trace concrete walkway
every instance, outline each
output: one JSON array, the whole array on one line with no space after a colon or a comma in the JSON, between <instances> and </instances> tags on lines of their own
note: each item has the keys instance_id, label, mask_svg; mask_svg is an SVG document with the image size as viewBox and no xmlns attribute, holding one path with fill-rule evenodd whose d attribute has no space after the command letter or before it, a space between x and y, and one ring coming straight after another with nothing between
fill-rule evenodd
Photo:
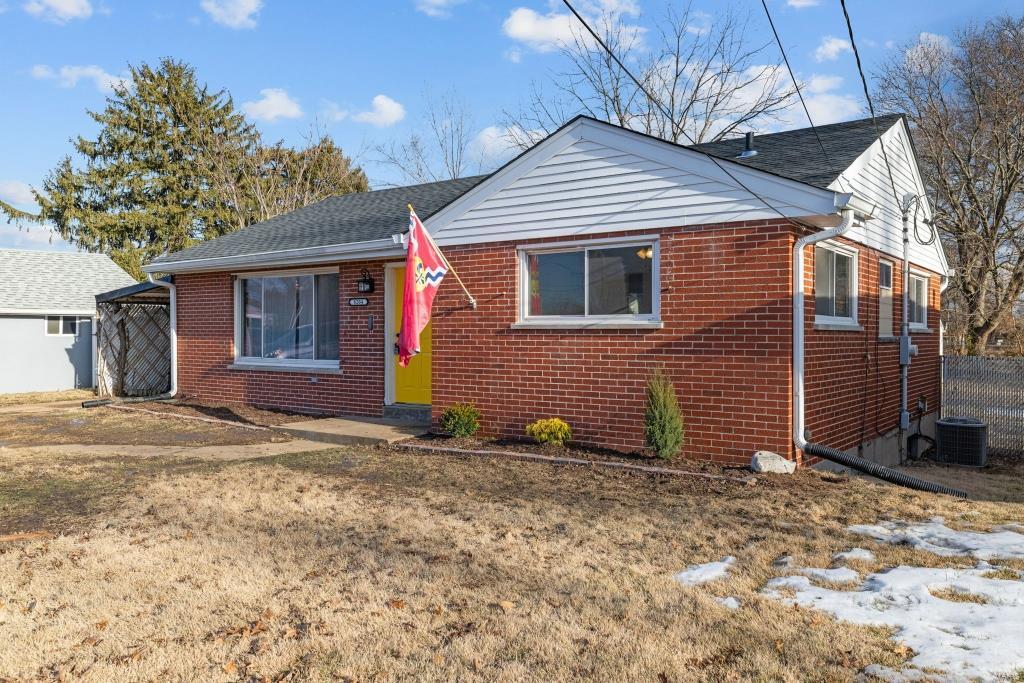
<instances>
[{"instance_id":1,"label":"concrete walkway","mask_svg":"<svg viewBox=\"0 0 1024 683\"><path fill-rule=\"evenodd\" d=\"M428 431L429 427L424 425L409 425L393 419L358 417L353 416L317 419L308 421L287 423L271 427L272 430L305 440L344 445L371 445L390 444L424 434Z\"/></svg>"}]
</instances>

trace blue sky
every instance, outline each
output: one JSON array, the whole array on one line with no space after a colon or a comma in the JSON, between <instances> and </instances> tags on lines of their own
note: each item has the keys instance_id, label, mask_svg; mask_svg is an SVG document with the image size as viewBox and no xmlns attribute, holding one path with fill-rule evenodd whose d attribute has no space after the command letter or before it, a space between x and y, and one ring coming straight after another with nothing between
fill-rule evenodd
<instances>
[{"instance_id":1,"label":"blue sky","mask_svg":"<svg viewBox=\"0 0 1024 683\"><path fill-rule=\"evenodd\" d=\"M527 97L531 82L542 83L565 65L557 48L570 23L562 2L543 0L340 0L322 2L270 0L0 0L0 93L0 199L33 210L29 192L63 156L72 152L71 138L96 132L85 109L101 109L112 82L125 74L127 64L156 63L165 55L189 62L213 89L226 88L267 137L299 145L315 121L363 165L375 186L397 181L394 173L374 162L373 146L423 130L424 94L454 91L469 107L480 149L494 164L503 158L499 134L503 110L515 110ZM768 0L797 77L807 83L815 124L859 117L864 104L838 0ZM893 46L919 40L922 33L946 37L965 22L1019 10L1018 0L938 2L923 0L849 0L859 48L869 71L892 53ZM580 11L594 15L603 8L619 12L625 22L647 29L665 10L665 0L575 0ZM25 232L0 221L0 247L63 249L70 248L38 228ZM736 0L733 6L749 16L755 38L772 41L759 0ZM714 15L720 2L695 0L692 9ZM807 125L802 114L795 112L796 127Z\"/></svg>"}]
</instances>

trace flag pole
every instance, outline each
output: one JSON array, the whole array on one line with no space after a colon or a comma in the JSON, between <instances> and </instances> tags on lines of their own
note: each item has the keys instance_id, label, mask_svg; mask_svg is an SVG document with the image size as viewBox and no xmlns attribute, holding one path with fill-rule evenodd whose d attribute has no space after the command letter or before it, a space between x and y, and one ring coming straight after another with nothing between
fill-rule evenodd
<instances>
[{"instance_id":1,"label":"flag pole","mask_svg":"<svg viewBox=\"0 0 1024 683\"><path fill-rule=\"evenodd\" d=\"M437 246L429 232L430 231L424 230L425 233L437 252L444 261L447 268L453 275L463 290L469 301L471 308L476 309L477 303L475 299L470 293L456 271L452 266L445 255ZM409 202L408 207L411 213L415 213L413 206Z\"/></svg>"}]
</instances>

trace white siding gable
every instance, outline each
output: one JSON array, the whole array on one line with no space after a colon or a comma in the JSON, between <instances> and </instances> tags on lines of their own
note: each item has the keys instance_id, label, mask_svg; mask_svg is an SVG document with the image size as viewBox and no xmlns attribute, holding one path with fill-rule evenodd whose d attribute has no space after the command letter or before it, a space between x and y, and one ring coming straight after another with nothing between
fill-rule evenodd
<instances>
[{"instance_id":1,"label":"white siding gable","mask_svg":"<svg viewBox=\"0 0 1024 683\"><path fill-rule=\"evenodd\" d=\"M680 226L774 218L779 215L738 185L703 154L582 118L543 142L426 221L439 244L468 243L539 237L573 236L621 230L644 230ZM723 165L745 185L766 199L783 214L821 225L835 224L835 193L724 161Z\"/></svg>"},{"instance_id":2,"label":"white siding gable","mask_svg":"<svg viewBox=\"0 0 1024 683\"><path fill-rule=\"evenodd\" d=\"M898 259L902 259L902 213L893 193L880 142L876 141L829 186L833 189L842 192L852 192L869 203L877 205L873 219L853 228L847 236L851 239ZM926 195L906 127L901 120L881 135L900 200L907 193ZM939 240L930 245L922 244L917 238L911 225L910 262L941 274L948 274L948 265ZM922 237L927 238L928 228L922 221L931 218L930 204L924 200L918 214L919 229Z\"/></svg>"}]
</instances>

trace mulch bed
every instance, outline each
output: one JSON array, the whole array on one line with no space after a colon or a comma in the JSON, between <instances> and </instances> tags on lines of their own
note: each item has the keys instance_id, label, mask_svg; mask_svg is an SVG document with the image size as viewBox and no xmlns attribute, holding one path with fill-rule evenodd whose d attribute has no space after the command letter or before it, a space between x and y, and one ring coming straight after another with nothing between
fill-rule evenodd
<instances>
[{"instance_id":1,"label":"mulch bed","mask_svg":"<svg viewBox=\"0 0 1024 683\"><path fill-rule=\"evenodd\" d=\"M222 420L254 426L266 427L327 417L323 415L315 415L285 410L263 409L241 404L210 404L188 399L179 399L174 401L156 402L142 404L149 410L191 417L202 417Z\"/></svg>"},{"instance_id":2,"label":"mulch bed","mask_svg":"<svg viewBox=\"0 0 1024 683\"><path fill-rule=\"evenodd\" d=\"M557 446L522 440L502 438L454 437L442 434L433 433L403 442L409 444L437 449L451 449L467 451L498 451L512 455L540 455L548 458L582 460L592 463L610 463L618 466L675 470L680 472L738 479L744 479L751 474L747 467L722 465L704 461L680 457L670 460L666 460L642 453L625 453L609 449L595 448L572 444Z\"/></svg>"}]
</instances>

